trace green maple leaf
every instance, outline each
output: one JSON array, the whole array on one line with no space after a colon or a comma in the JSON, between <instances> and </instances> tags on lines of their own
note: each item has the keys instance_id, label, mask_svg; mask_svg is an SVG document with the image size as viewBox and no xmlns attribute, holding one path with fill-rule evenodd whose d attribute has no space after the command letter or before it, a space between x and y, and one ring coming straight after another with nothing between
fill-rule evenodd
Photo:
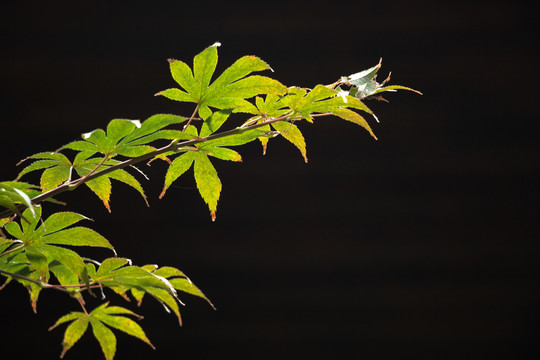
<instances>
[{"instance_id":1,"label":"green maple leaf","mask_svg":"<svg viewBox=\"0 0 540 360\"><path fill-rule=\"evenodd\" d=\"M137 190L148 206L148 203L143 189L138 180L129 173L123 169L119 169L85 182L86 186L100 198L109 212L111 211L109 203L112 190L111 178L112 179L119 181ZM90 157L94 153L89 151L81 152L74 158L73 167L77 173L81 178L86 176L92 172L99 170L108 168L121 162L113 159L107 160L99 157L97 158Z\"/></svg>"},{"instance_id":2,"label":"green maple leaf","mask_svg":"<svg viewBox=\"0 0 540 360\"><path fill-rule=\"evenodd\" d=\"M175 278L179 276L186 276L178 270L173 274L168 272L164 273L163 270L155 272L156 266L148 265L140 267L128 265L129 261L123 258L109 258L104 260L96 271L92 264L87 265L88 273L93 282L106 286L122 296L126 297L126 292L130 291L137 301L140 307L144 294L149 294L157 300L162 303L164 307L173 311L176 315L181 326L181 318L178 303L180 302L177 296L176 287L166 278ZM182 287L180 290L186 291Z\"/></svg>"},{"instance_id":3,"label":"green maple leaf","mask_svg":"<svg viewBox=\"0 0 540 360\"><path fill-rule=\"evenodd\" d=\"M64 246L84 246L108 248L114 252L114 248L107 239L91 229L79 226L71 227L82 220L88 220L85 216L71 212L56 212L40 223L41 217L41 206L35 206L34 210L36 214L36 218L31 218L29 208L22 214L31 221L18 223L13 221L4 225L5 231L16 239L13 243L17 242L22 246L16 251L12 252L5 262L0 262L0 268L10 272L15 273L46 282L49 280L51 271L62 285L75 285L80 283L78 279L84 279L85 263L79 254ZM35 284L22 279L16 279L27 287L31 298L32 306L35 312L38 296L41 288ZM74 292L79 288L72 288Z\"/></svg>"},{"instance_id":4,"label":"green maple leaf","mask_svg":"<svg viewBox=\"0 0 540 360\"><path fill-rule=\"evenodd\" d=\"M12 182L0 182L0 206L12 210L16 215L23 217L24 221L28 221L22 214L19 210L17 204L24 204L30 211L31 215L35 218L35 212L33 208L31 199L32 195L31 190L34 186L30 184L19 182L10 181ZM6 222L8 220L1 219ZM1 221L0 225L4 225Z\"/></svg>"},{"instance_id":5,"label":"green maple leaf","mask_svg":"<svg viewBox=\"0 0 540 360\"><path fill-rule=\"evenodd\" d=\"M159 268L155 265L144 265L142 268L157 276L167 279L172 286L177 290L188 293L192 295L200 297L206 300L214 310L215 308L211 302L202 292L198 287L194 285L188 277L181 271L175 268L166 266ZM160 301L167 307L175 313L179 321L179 324L182 325L182 323L177 301L168 294L161 292L159 293L154 293L150 292L150 294ZM137 301L139 306L141 305L145 292L134 288L130 291Z\"/></svg>"},{"instance_id":6,"label":"green maple leaf","mask_svg":"<svg viewBox=\"0 0 540 360\"><path fill-rule=\"evenodd\" d=\"M222 186L216 170L209 159L209 156L232 161L241 161L241 156L236 151L222 147L224 145L232 146L243 144L256 139L259 132L247 131L245 134L240 133L235 136L220 138L202 143L186 149L187 151L173 160L166 173L164 187L159 197L162 198L171 184L187 171L188 171L194 163L194 175L197 187L201 196L209 208L212 220L215 221L218 202ZM198 137L197 130L194 126L188 126L186 132Z\"/></svg>"},{"instance_id":7,"label":"green maple leaf","mask_svg":"<svg viewBox=\"0 0 540 360\"><path fill-rule=\"evenodd\" d=\"M83 152L100 153L104 155L108 158L113 158L117 155L121 155L127 157L136 157L141 156L156 150L156 148L147 144L157 140L163 139L167 140L178 139L188 140L190 137L178 130L162 130L167 126L184 122L186 118L174 115L166 114L157 114L142 122L135 120L115 119L109 122L106 131L98 129L81 135L83 140L71 142L60 149L69 149Z\"/></svg>"},{"instance_id":8,"label":"green maple leaf","mask_svg":"<svg viewBox=\"0 0 540 360\"><path fill-rule=\"evenodd\" d=\"M211 85L210 82L218 61L217 48L220 44L216 43L195 56L193 63L193 72L185 62L177 60L169 60L172 77L182 89L174 88L163 90L155 95L161 95L173 100L185 102L192 102L197 104L197 110L200 117L205 120L211 116L212 112L211 107L218 109L232 109L236 112L249 112L254 106L245 100L260 94L285 94L287 90L285 86L273 79L259 75L246 76L253 72L271 69L267 63L254 56L245 56L239 59L222 73Z\"/></svg>"},{"instance_id":9,"label":"green maple leaf","mask_svg":"<svg viewBox=\"0 0 540 360\"><path fill-rule=\"evenodd\" d=\"M75 252L62 246L84 246L108 248L114 252L113 246L102 236L93 230L85 227L69 227L83 220L87 220L86 216L71 212L63 212L55 213L50 216L38 226L41 216L41 206L35 206L36 217L28 223L22 221L21 226L16 222L7 223L4 227L7 232L25 245L18 251L25 253L29 263L41 274L42 280L48 276L49 264L54 261L61 263L74 274L79 275L83 272L85 265L81 257ZM26 209L24 215L28 216L30 211Z\"/></svg>"},{"instance_id":10,"label":"green maple leaf","mask_svg":"<svg viewBox=\"0 0 540 360\"><path fill-rule=\"evenodd\" d=\"M133 316L142 320L142 316L138 315L130 310L116 306L109 306L105 303L87 314L82 312L72 312L61 317L54 325L49 328L49 332L62 324L71 322L65 330L63 342L63 347L60 358L63 358L68 350L72 348L75 344L84 334L88 328L89 323L91 325L93 334L98 341L102 350L106 360L112 360L116 353L116 337L110 328L114 328L139 339L155 349L141 327L134 321L125 315Z\"/></svg>"}]
</instances>

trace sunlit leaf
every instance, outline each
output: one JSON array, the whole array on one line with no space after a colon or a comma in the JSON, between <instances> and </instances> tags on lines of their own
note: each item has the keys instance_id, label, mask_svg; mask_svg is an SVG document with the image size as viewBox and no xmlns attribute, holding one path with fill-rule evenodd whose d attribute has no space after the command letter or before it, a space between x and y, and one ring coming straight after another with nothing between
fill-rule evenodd
<instances>
[{"instance_id":1,"label":"sunlit leaf","mask_svg":"<svg viewBox=\"0 0 540 360\"><path fill-rule=\"evenodd\" d=\"M48 266L49 261L48 261L46 253L41 249L37 246L30 245L25 247L26 256L28 260L34 269L37 270L40 275L40 279L43 281L47 281L48 271L49 273Z\"/></svg>"},{"instance_id":2,"label":"sunlit leaf","mask_svg":"<svg viewBox=\"0 0 540 360\"><path fill-rule=\"evenodd\" d=\"M85 314L81 312L72 312L63 316L58 320L57 320L55 324L49 328L49 332L50 331L54 329L58 326L64 323L78 319L85 316Z\"/></svg>"},{"instance_id":3,"label":"sunlit leaf","mask_svg":"<svg viewBox=\"0 0 540 360\"><path fill-rule=\"evenodd\" d=\"M206 300L210 305L211 307L215 309L214 305L212 303L200 289L192 283L189 279L185 278L175 278L170 280L170 282L176 290L182 291L202 298Z\"/></svg>"},{"instance_id":4,"label":"sunlit leaf","mask_svg":"<svg viewBox=\"0 0 540 360\"><path fill-rule=\"evenodd\" d=\"M299 149L306 163L308 162L306 151L306 143L304 138L297 126L291 123L285 122L276 122L271 125L278 131L279 131L281 136L282 136L294 145Z\"/></svg>"},{"instance_id":5,"label":"sunlit leaf","mask_svg":"<svg viewBox=\"0 0 540 360\"><path fill-rule=\"evenodd\" d=\"M284 94L288 90L276 80L260 76L246 76L253 72L271 69L266 63L253 56L246 56L238 60L221 74L211 85L210 82L218 60L217 50L218 42L194 57L193 73L188 65L181 61L175 60L169 60L172 77L184 91L177 89L168 89L155 94L161 95L173 100L197 103L198 115L206 121L213 114L209 108L226 109L234 108L235 111L249 111L254 107L244 100L260 94Z\"/></svg>"},{"instance_id":6,"label":"sunlit leaf","mask_svg":"<svg viewBox=\"0 0 540 360\"><path fill-rule=\"evenodd\" d=\"M23 217L27 221L26 216L36 217L36 214L30 198L27 193L31 186L30 184L14 182L0 182L0 205L12 211L16 214ZM25 212L26 215L21 214L21 213L17 206L19 204L24 204L30 212Z\"/></svg>"},{"instance_id":7,"label":"sunlit leaf","mask_svg":"<svg viewBox=\"0 0 540 360\"><path fill-rule=\"evenodd\" d=\"M155 269L153 272L156 275L161 276L166 278L175 277L186 277L186 275L180 270L172 267L166 266Z\"/></svg>"},{"instance_id":8,"label":"sunlit leaf","mask_svg":"<svg viewBox=\"0 0 540 360\"><path fill-rule=\"evenodd\" d=\"M157 148L147 145L157 140L176 138L185 138L180 131L174 130L160 130L170 125L178 124L186 120L182 117L168 114L158 114L149 118L142 123L137 120L113 119L107 126L106 132L100 129L82 135L83 140L79 140L66 145L61 149L69 149L83 152L100 153L110 158L120 155L127 157L137 157L150 153ZM178 137L172 137L174 133Z\"/></svg>"},{"instance_id":9,"label":"sunlit leaf","mask_svg":"<svg viewBox=\"0 0 540 360\"><path fill-rule=\"evenodd\" d=\"M109 212L111 211L109 203L112 189L111 180L106 176L102 176L85 182L85 185L96 194L103 203ZM87 175L92 171L94 167L85 165L76 165L75 168L79 176L83 177Z\"/></svg>"},{"instance_id":10,"label":"sunlit leaf","mask_svg":"<svg viewBox=\"0 0 540 360\"><path fill-rule=\"evenodd\" d=\"M79 246L102 247L114 250L113 246L110 244L108 240L93 230L85 227L74 227L62 231L58 231L52 234L43 236L39 241L40 243L49 244Z\"/></svg>"},{"instance_id":11,"label":"sunlit leaf","mask_svg":"<svg viewBox=\"0 0 540 360\"><path fill-rule=\"evenodd\" d=\"M43 288L32 282L27 281L23 279L16 279L19 283L23 284L29 293L31 306L34 313L37 313L37 303L42 289ZM28 274L23 274L27 277L36 280L40 280L41 276L38 271L33 271ZM45 280L47 281L48 279L46 276Z\"/></svg>"},{"instance_id":12,"label":"sunlit leaf","mask_svg":"<svg viewBox=\"0 0 540 360\"><path fill-rule=\"evenodd\" d=\"M103 276L129 263L129 260L125 258L116 257L114 258L108 258L103 261L98 269L96 273L96 276Z\"/></svg>"},{"instance_id":13,"label":"sunlit leaf","mask_svg":"<svg viewBox=\"0 0 540 360\"><path fill-rule=\"evenodd\" d=\"M31 223L22 222L22 230L15 221L4 225L7 232L25 242L21 251L25 251L28 260L36 270L40 273L42 280L48 277L49 265L55 261L61 264L77 276L81 276L85 268L84 262L79 254L72 250L57 246L56 245L103 247L114 251L112 245L102 236L93 230L85 227L68 227L87 218L82 215L70 212L62 212L51 215L36 229L41 217L41 207L36 206L36 219L32 219ZM77 281L69 273L61 273L65 270L59 267L55 274L62 283L62 277L66 281ZM25 213L30 212L26 209Z\"/></svg>"},{"instance_id":14,"label":"sunlit leaf","mask_svg":"<svg viewBox=\"0 0 540 360\"><path fill-rule=\"evenodd\" d=\"M110 213L110 207L109 203L112 190L112 185L110 179L114 179L132 187L140 193L147 205L148 205L143 189L139 182L129 173L122 169L119 169L85 182L85 183L101 200ZM99 158L91 158L87 159L81 158L74 161L74 168L80 177L84 177L91 173L101 169L108 168L119 163L117 160L110 160L106 162Z\"/></svg>"},{"instance_id":15,"label":"sunlit leaf","mask_svg":"<svg viewBox=\"0 0 540 360\"><path fill-rule=\"evenodd\" d=\"M30 172L37 170L45 169L57 166L66 165L70 167L71 163L67 157L62 154L58 153L50 152L42 152L28 157L28 158L24 160L37 160L22 170L16 179L20 179L24 175Z\"/></svg>"},{"instance_id":16,"label":"sunlit leaf","mask_svg":"<svg viewBox=\"0 0 540 360\"><path fill-rule=\"evenodd\" d=\"M215 221L216 216L217 204L222 187L217 172L209 160L207 155L200 152L195 152L195 158L194 171L197 187L203 199L210 209L212 220Z\"/></svg>"},{"instance_id":17,"label":"sunlit leaf","mask_svg":"<svg viewBox=\"0 0 540 360\"><path fill-rule=\"evenodd\" d=\"M421 95L422 94L421 92L416 90L409 87L402 86L398 85L392 85L390 86L386 86L378 88L376 91L374 91L373 95L378 94L383 92L401 90L406 90L411 91L417 93Z\"/></svg>"},{"instance_id":18,"label":"sunlit leaf","mask_svg":"<svg viewBox=\"0 0 540 360\"><path fill-rule=\"evenodd\" d=\"M81 316L74 321L67 327L65 332L64 337L62 344L63 348L61 353L60 358L63 358L68 350L79 340L86 331L88 327L89 321L88 317L81 313Z\"/></svg>"},{"instance_id":19,"label":"sunlit leaf","mask_svg":"<svg viewBox=\"0 0 540 360\"><path fill-rule=\"evenodd\" d=\"M54 261L49 264L49 271L54 274L54 275L58 280L61 285L75 285L79 283L79 274L77 274L72 271L66 266L62 264L57 261ZM74 288L70 287L69 289L75 290L80 288ZM78 293L73 296L82 296Z\"/></svg>"},{"instance_id":20,"label":"sunlit leaf","mask_svg":"<svg viewBox=\"0 0 540 360\"><path fill-rule=\"evenodd\" d=\"M43 223L39 228L41 231L51 234L57 231L61 230L78 222L82 220L88 220L88 218L83 215L77 213L71 212L58 212L49 216Z\"/></svg>"},{"instance_id":21,"label":"sunlit leaf","mask_svg":"<svg viewBox=\"0 0 540 360\"><path fill-rule=\"evenodd\" d=\"M107 137L111 144L116 144L123 138L132 133L135 128L141 127L141 123L137 120L113 119L115 120L110 121L107 127Z\"/></svg>"},{"instance_id":22,"label":"sunlit leaf","mask_svg":"<svg viewBox=\"0 0 540 360\"><path fill-rule=\"evenodd\" d=\"M21 240L21 241L26 238L21 229L21 228L18 223L17 223L13 221L4 225L5 230L11 235L17 239Z\"/></svg>"},{"instance_id":23,"label":"sunlit leaf","mask_svg":"<svg viewBox=\"0 0 540 360\"><path fill-rule=\"evenodd\" d=\"M56 246L45 244L33 244L32 247L39 250L46 255L49 262L55 260L56 260L64 265L76 274L80 274L84 270L85 266L84 262L81 257L78 253L72 250Z\"/></svg>"},{"instance_id":24,"label":"sunlit leaf","mask_svg":"<svg viewBox=\"0 0 540 360\"><path fill-rule=\"evenodd\" d=\"M39 222L41 217L42 209L40 205L38 205L26 209L23 213L23 217L30 220L21 222L22 227L22 231L26 234L26 238L31 238L31 235L34 231ZM35 214L33 217L31 216L32 212Z\"/></svg>"},{"instance_id":25,"label":"sunlit leaf","mask_svg":"<svg viewBox=\"0 0 540 360\"><path fill-rule=\"evenodd\" d=\"M91 314L105 324L109 326L124 332L141 340L149 345L152 349L156 349L155 348L147 337L142 328L134 321L126 317L122 316L114 316L108 315L102 312Z\"/></svg>"},{"instance_id":26,"label":"sunlit leaf","mask_svg":"<svg viewBox=\"0 0 540 360\"><path fill-rule=\"evenodd\" d=\"M180 326L182 326L182 321L177 300L176 298L172 296L170 292L162 289L154 288L144 288L145 292L152 296L159 301L176 315Z\"/></svg>"},{"instance_id":27,"label":"sunlit leaf","mask_svg":"<svg viewBox=\"0 0 540 360\"><path fill-rule=\"evenodd\" d=\"M242 161L242 159L241 155L237 152L231 149L212 146L207 146L209 147L204 147L204 149L207 153L210 156L218 158L218 159L238 162Z\"/></svg>"},{"instance_id":28,"label":"sunlit leaf","mask_svg":"<svg viewBox=\"0 0 540 360\"><path fill-rule=\"evenodd\" d=\"M113 360L114 356L116 352L116 337L112 331L108 328L100 321L94 317L90 317L90 323L92 327L93 333L99 343L104 355L107 360Z\"/></svg>"},{"instance_id":29,"label":"sunlit leaf","mask_svg":"<svg viewBox=\"0 0 540 360\"><path fill-rule=\"evenodd\" d=\"M205 147L218 146L220 147L225 146L237 146L246 144L252 141L256 140L261 137L273 136L273 134L269 134L266 130L258 128L255 129L245 130L237 134L219 138L207 141L204 144Z\"/></svg>"},{"instance_id":30,"label":"sunlit leaf","mask_svg":"<svg viewBox=\"0 0 540 360\"><path fill-rule=\"evenodd\" d=\"M166 191L174 181L188 170L191 166L195 158L195 152L188 151L174 159L172 163L169 167L166 174L164 187L160 195L160 199L164 196Z\"/></svg>"},{"instance_id":31,"label":"sunlit leaf","mask_svg":"<svg viewBox=\"0 0 540 360\"><path fill-rule=\"evenodd\" d=\"M131 288L130 290L132 295L137 302L137 306L141 306L145 293L145 291L137 289L138 288Z\"/></svg>"},{"instance_id":32,"label":"sunlit leaf","mask_svg":"<svg viewBox=\"0 0 540 360\"><path fill-rule=\"evenodd\" d=\"M128 288L136 287L141 288L151 287L163 289L170 291L169 285L153 274L137 266L126 266L107 273L101 276L99 275L93 280L108 286L120 286Z\"/></svg>"},{"instance_id":33,"label":"sunlit leaf","mask_svg":"<svg viewBox=\"0 0 540 360\"><path fill-rule=\"evenodd\" d=\"M105 175L112 179L114 179L124 183L125 184L130 186L139 192L143 198L147 206L149 206L146 196L142 187L138 181L130 174L123 169L119 169L109 173Z\"/></svg>"},{"instance_id":34,"label":"sunlit leaf","mask_svg":"<svg viewBox=\"0 0 540 360\"><path fill-rule=\"evenodd\" d=\"M370 134L371 136L377 140L377 138L371 129L371 128L367 122L362 116L355 112L351 110L347 109L333 109L331 112L332 114L337 116L345 120L350 121L359 125L366 129Z\"/></svg>"},{"instance_id":35,"label":"sunlit leaf","mask_svg":"<svg viewBox=\"0 0 540 360\"><path fill-rule=\"evenodd\" d=\"M215 112L203 123L200 134L200 137L205 137L217 131L230 115L232 111L231 109L226 109Z\"/></svg>"}]
</instances>

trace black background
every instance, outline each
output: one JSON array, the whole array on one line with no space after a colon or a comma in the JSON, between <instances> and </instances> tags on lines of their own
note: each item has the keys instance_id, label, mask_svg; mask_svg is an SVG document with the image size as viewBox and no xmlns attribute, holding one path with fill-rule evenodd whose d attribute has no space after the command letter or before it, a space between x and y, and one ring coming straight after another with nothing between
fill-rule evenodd
<instances>
[{"instance_id":1,"label":"black background","mask_svg":"<svg viewBox=\"0 0 540 360\"><path fill-rule=\"evenodd\" d=\"M117 360L137 356L149 359L385 359L408 358L454 359L535 358L538 326L538 243L535 193L539 178L539 146L534 129L539 117L532 107L538 91L538 39L533 36L533 11L514 1L454 2L404 1L354 2L254 2L242 5L228 2L120 3L93 1L49 4L21 2L0 5L0 101L2 152L1 179L13 179L19 170L14 165L27 154L54 149L115 118L144 119L155 113L190 114L193 108L152 95L173 85L166 58L176 58L191 63L193 56L216 41L220 41L218 73L240 56L254 54L269 62L282 84L309 87L373 66L383 56L382 77L392 70L392 82L420 89L424 96L401 92L387 96L391 103L369 102L382 123L371 122L380 141L374 141L362 128L335 118L323 118L301 127L307 140L309 163L305 165L298 151L284 140L272 140L265 158L256 143L241 148L243 164L216 162L223 185L216 223L212 223L191 176L183 176L162 200L157 200L166 166L156 162L146 170L153 180L144 184L152 206L147 209L137 193L123 185L113 187L111 215L87 189L60 196L73 209L95 219L91 226L109 239L120 254L139 264L153 263L180 267L212 299L218 310L214 311L203 301L186 295L182 328L151 298L137 311L146 317L141 324L158 350L118 333ZM10 285L0 293L1 358L58 358L64 328L47 333L47 328L66 311L78 311L78 305L59 293L43 292L34 316L22 286ZM96 359L102 357L96 341L88 334L66 355L66 359ZM110 293L112 303L136 309ZM99 259L111 255L98 251Z\"/></svg>"}]
</instances>

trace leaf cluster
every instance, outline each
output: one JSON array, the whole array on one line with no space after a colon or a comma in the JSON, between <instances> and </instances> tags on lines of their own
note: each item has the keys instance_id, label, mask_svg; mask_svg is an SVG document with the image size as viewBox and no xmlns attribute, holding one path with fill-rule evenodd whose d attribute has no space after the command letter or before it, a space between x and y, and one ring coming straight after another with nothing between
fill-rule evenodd
<instances>
[{"instance_id":1,"label":"leaf cluster","mask_svg":"<svg viewBox=\"0 0 540 360\"><path fill-rule=\"evenodd\" d=\"M60 318L51 328L67 323L61 357L77 342L90 326L107 359L113 359L116 351L116 338L112 329L124 331L153 347L141 327L129 317L142 318L130 310L104 303L90 312L86 310L84 296L105 296L105 288L127 300L133 297L139 306L146 295L158 301L182 323L179 307L182 303L177 292L187 293L205 299L212 308L212 303L183 272L173 267L151 265L135 266L129 259L117 256L114 247L106 238L90 228L78 224L91 219L83 215L68 211L56 212L44 217L45 201L63 204L55 197L84 185L95 194L109 212L113 182L119 182L131 187L149 204L138 176L146 177L135 165L156 160L166 161L167 166L160 198L164 196L175 181L192 169L196 186L214 222L223 185L214 165L216 160L242 162L242 155L234 148L255 141L261 142L265 155L270 139L282 137L296 147L307 163L307 145L299 126L302 121L313 123L320 117L337 117L361 126L377 139L364 115L375 116L363 101L388 91L413 89L401 86L385 86L388 79L380 84L376 82L376 75L381 65L347 76L330 85L318 85L313 88L289 87L270 77L253 74L271 69L267 63L255 56L243 56L214 78L220 43L215 43L194 57L192 67L180 60L169 60L170 73L177 85L155 94L175 101L193 103L194 109L190 117L167 114L153 115L144 121L121 119L111 120L105 129L96 129L54 151L34 154L20 162L25 164L15 181L0 182L0 206L5 209L0 215L0 274L8 278L2 287L15 280L28 290L33 310L37 312L37 302L43 288L65 292L79 303L83 311L70 313ZM80 255L84 247L97 247L111 252L112 256L99 261ZM21 182L22 177L35 172L40 173L39 184Z\"/></svg>"}]
</instances>

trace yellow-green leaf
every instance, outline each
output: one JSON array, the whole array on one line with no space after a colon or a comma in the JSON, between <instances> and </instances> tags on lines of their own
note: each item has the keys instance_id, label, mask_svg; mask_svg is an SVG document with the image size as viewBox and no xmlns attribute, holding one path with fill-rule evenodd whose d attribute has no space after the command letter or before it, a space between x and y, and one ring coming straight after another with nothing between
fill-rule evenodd
<instances>
[{"instance_id":1,"label":"yellow-green leaf","mask_svg":"<svg viewBox=\"0 0 540 360\"><path fill-rule=\"evenodd\" d=\"M114 251L114 248L108 240L95 231L91 229L83 227L74 227L72 228L56 232L52 234L43 236L39 241L40 243L49 244L79 246L104 247Z\"/></svg>"},{"instance_id":2,"label":"yellow-green leaf","mask_svg":"<svg viewBox=\"0 0 540 360\"><path fill-rule=\"evenodd\" d=\"M171 88L159 92L154 95L158 96L160 95L172 100L183 102L196 102L196 100L189 94L179 89L175 88Z\"/></svg>"},{"instance_id":3,"label":"yellow-green leaf","mask_svg":"<svg viewBox=\"0 0 540 360\"><path fill-rule=\"evenodd\" d=\"M107 274L129 263L129 260L125 258L115 257L113 258L108 258L103 261L98 269L96 273L97 276L102 276Z\"/></svg>"},{"instance_id":4,"label":"yellow-green leaf","mask_svg":"<svg viewBox=\"0 0 540 360\"><path fill-rule=\"evenodd\" d=\"M26 257L34 269L37 270L40 275L40 279L43 281L46 281L48 276L48 262L46 253L41 249L37 246L31 245L25 246Z\"/></svg>"},{"instance_id":5,"label":"yellow-green leaf","mask_svg":"<svg viewBox=\"0 0 540 360\"><path fill-rule=\"evenodd\" d=\"M216 171L209 159L207 155L200 152L195 152L195 159L194 170L197 187L203 199L208 206L213 221L215 221L216 215L217 205L222 186Z\"/></svg>"},{"instance_id":6,"label":"yellow-green leaf","mask_svg":"<svg viewBox=\"0 0 540 360\"><path fill-rule=\"evenodd\" d=\"M241 155L237 152L231 149L218 147L209 146L204 148L208 155L223 160L233 161L237 162L241 162L243 160L242 159Z\"/></svg>"},{"instance_id":7,"label":"yellow-green leaf","mask_svg":"<svg viewBox=\"0 0 540 360\"><path fill-rule=\"evenodd\" d=\"M304 138L297 126L291 123L287 122L277 122L272 124L273 128L279 131L282 136L294 145L299 149L306 163L308 162L306 150L306 143Z\"/></svg>"},{"instance_id":8,"label":"yellow-green leaf","mask_svg":"<svg viewBox=\"0 0 540 360\"><path fill-rule=\"evenodd\" d=\"M119 169L109 173L105 175L112 179L114 179L124 183L125 184L130 186L139 192L143 198L147 206L149 206L148 202L143 189L139 182L130 174L123 169Z\"/></svg>"},{"instance_id":9,"label":"yellow-green leaf","mask_svg":"<svg viewBox=\"0 0 540 360\"><path fill-rule=\"evenodd\" d=\"M107 360L113 360L114 356L116 352L116 337L112 331L108 328L100 321L96 318L90 316L90 321L94 335L98 341L106 359Z\"/></svg>"},{"instance_id":10,"label":"yellow-green leaf","mask_svg":"<svg viewBox=\"0 0 540 360\"><path fill-rule=\"evenodd\" d=\"M205 120L201 128L200 137L205 137L213 133L219 129L226 120L227 120L231 113L231 109L224 109L226 110L221 110L213 113L210 117Z\"/></svg>"},{"instance_id":11,"label":"yellow-green leaf","mask_svg":"<svg viewBox=\"0 0 540 360\"><path fill-rule=\"evenodd\" d=\"M195 156L195 152L188 151L174 159L172 163L169 167L166 174L164 187L159 197L162 198L165 194L166 191L175 180L183 174L190 168Z\"/></svg>"},{"instance_id":12,"label":"yellow-green leaf","mask_svg":"<svg viewBox=\"0 0 540 360\"><path fill-rule=\"evenodd\" d=\"M47 218L39 228L38 230L48 234L51 234L57 231L61 230L78 222L82 220L87 220L88 218L80 214L72 212L59 212L53 214Z\"/></svg>"},{"instance_id":13,"label":"yellow-green leaf","mask_svg":"<svg viewBox=\"0 0 540 360\"><path fill-rule=\"evenodd\" d=\"M331 113L345 120L350 121L359 125L366 129L370 134L371 136L377 140L377 138L373 132L371 128L367 122L362 116L355 112L351 110L347 109L333 109L332 108Z\"/></svg>"},{"instance_id":14,"label":"yellow-green leaf","mask_svg":"<svg viewBox=\"0 0 540 360\"><path fill-rule=\"evenodd\" d=\"M39 249L42 253L46 255L49 261L56 260L64 265L70 269L70 270L79 275L82 273L85 268L84 262L78 253L69 249L64 248L56 246L45 244L34 244L33 247Z\"/></svg>"},{"instance_id":15,"label":"yellow-green leaf","mask_svg":"<svg viewBox=\"0 0 540 360\"><path fill-rule=\"evenodd\" d=\"M156 349L147 337L142 328L134 321L126 317L122 316L113 316L100 313L92 314L102 322L111 327L115 328L139 339L148 344L152 349Z\"/></svg>"},{"instance_id":16,"label":"yellow-green leaf","mask_svg":"<svg viewBox=\"0 0 540 360\"><path fill-rule=\"evenodd\" d=\"M63 316L52 326L48 329L50 331L54 329L58 326L66 322L72 321L80 318L85 316L85 314L81 312L72 312Z\"/></svg>"},{"instance_id":17,"label":"yellow-green leaf","mask_svg":"<svg viewBox=\"0 0 540 360\"><path fill-rule=\"evenodd\" d=\"M189 92L192 92L192 89L194 81L193 75L191 70L189 66L185 63L179 60L169 59L169 63L171 74L174 80L184 89Z\"/></svg>"},{"instance_id":18,"label":"yellow-green leaf","mask_svg":"<svg viewBox=\"0 0 540 360\"><path fill-rule=\"evenodd\" d=\"M215 309L214 305L212 303L200 289L192 283L189 279L185 278L175 278L170 280L170 282L176 290L182 291L202 298L206 300L210 305L213 309Z\"/></svg>"},{"instance_id":19,"label":"yellow-green leaf","mask_svg":"<svg viewBox=\"0 0 540 360\"><path fill-rule=\"evenodd\" d=\"M89 181L85 183L101 200L109 212L111 212L110 206L109 204L112 187L111 183L108 177L102 176ZM79 174L80 176L84 176L83 174Z\"/></svg>"},{"instance_id":20,"label":"yellow-green leaf","mask_svg":"<svg viewBox=\"0 0 540 360\"><path fill-rule=\"evenodd\" d=\"M86 331L88 326L89 320L87 316L83 316L85 317L80 317L74 321L67 327L65 332L63 341L62 343L63 347L62 352L59 358L63 358L65 354L82 336Z\"/></svg>"},{"instance_id":21,"label":"yellow-green leaf","mask_svg":"<svg viewBox=\"0 0 540 360\"><path fill-rule=\"evenodd\" d=\"M220 109L231 109L235 112L251 112L255 110L254 106L244 100L259 94L285 94L288 89L276 80L260 76L246 76L252 72L266 70L271 68L265 62L253 56L246 56L239 59L222 73L211 85L210 82L218 60L217 50L218 42L194 57L193 74L186 63L175 60L170 61L171 73L174 79L185 91L178 89L168 89L158 93L172 100L196 103L199 117L206 120L213 114L209 107Z\"/></svg>"}]
</instances>

